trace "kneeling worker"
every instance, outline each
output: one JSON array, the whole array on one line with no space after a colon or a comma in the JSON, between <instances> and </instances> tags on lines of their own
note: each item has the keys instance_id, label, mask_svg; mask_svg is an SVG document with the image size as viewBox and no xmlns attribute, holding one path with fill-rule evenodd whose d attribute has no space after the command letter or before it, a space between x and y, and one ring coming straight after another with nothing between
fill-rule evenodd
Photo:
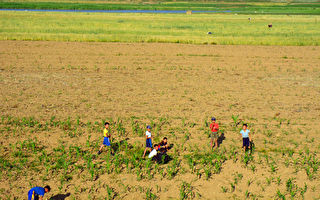
<instances>
[{"instance_id":1,"label":"kneeling worker","mask_svg":"<svg viewBox=\"0 0 320 200\"><path fill-rule=\"evenodd\" d=\"M44 187L33 187L33 188L29 190L28 195L28 200L43 200L43 196L46 195L44 194L50 192L51 188L48 185L43 188Z\"/></svg>"},{"instance_id":2,"label":"kneeling worker","mask_svg":"<svg viewBox=\"0 0 320 200\"><path fill-rule=\"evenodd\" d=\"M155 143L154 148L150 153L148 157L151 158L152 158L152 160L158 159L157 158L157 152L159 148L160 147L156 144Z\"/></svg>"}]
</instances>

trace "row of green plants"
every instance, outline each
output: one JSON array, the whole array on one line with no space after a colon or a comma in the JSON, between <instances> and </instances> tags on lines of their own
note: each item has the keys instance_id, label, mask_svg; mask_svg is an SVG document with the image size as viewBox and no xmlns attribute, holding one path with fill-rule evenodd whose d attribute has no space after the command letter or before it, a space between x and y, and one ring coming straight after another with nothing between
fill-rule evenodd
<instances>
[{"instance_id":1,"label":"row of green plants","mask_svg":"<svg viewBox=\"0 0 320 200\"><path fill-rule=\"evenodd\" d=\"M26 117L20 118L8 116L1 116L1 125L4 125L1 130L3 132L14 132L15 128L22 128L22 132L26 131L27 128L31 133L51 130L53 128L57 128L65 132L70 137L78 137L85 132L89 133L86 146L90 147L98 148L99 144L98 140L90 141L91 135L92 132L97 133L101 132L101 128L105 120L109 120L117 136L127 136L127 132L124 124L121 119L114 120L111 118L93 122L93 123L89 121L85 123L80 120L80 117L73 120L69 117L64 121L57 120L53 116L49 121L41 122L32 117ZM187 161L193 174L196 169L196 165L199 164L206 166L204 171L207 177L211 177L212 170L216 173L220 172L222 164L227 158L232 159L236 162L238 158L237 153L237 148L232 145L227 154L225 149L221 149L221 153L219 156L217 152L209 153L204 153L200 154L197 149L191 154L183 156L187 159ZM305 153L299 152L300 157L293 159L293 163L286 160L285 165L287 166L291 163L294 165L298 165L305 170L309 178L312 179L318 170L319 162L315 153L310 153L310 149L306 149ZM181 119L181 128L169 129L169 133L173 136L177 134L183 135L183 144L189 139L191 135L187 129L192 128L196 125L194 122L185 123L185 119ZM20 151L15 151L14 156L20 157L24 157L25 152L21 150L27 147L32 149L34 153L38 149L43 149L43 147L37 147L38 141L31 141L30 139L15 145L15 146L20 146ZM130 120L132 133L140 137L144 136L144 132L146 123L141 124L138 117L131 117ZM149 122L154 128L153 133L158 136L163 127L170 124L168 118L162 117L158 119L149 118ZM294 153L294 150L289 148L275 150L285 156L292 157ZM252 154L245 154L242 159L242 160L246 166L252 158ZM272 172L276 172L277 166L274 161L269 164L268 159L267 160L268 155L264 154L267 162L270 166ZM241 124L237 116L231 116L234 122L231 126L236 127ZM201 130L205 129L208 135L208 130L209 122L205 121L204 126ZM223 124L220 132L224 133L225 126ZM128 145L125 141L126 147L125 152L128 152ZM200 163L199 156L204 158ZM251 165L253 172L255 169L254 165ZM204 160L208 160L215 161L210 163ZM177 146L176 150L184 147L181 147ZM117 147L121 146L119 142ZM139 157L137 154L135 157Z\"/></svg>"},{"instance_id":2,"label":"row of green plants","mask_svg":"<svg viewBox=\"0 0 320 200\"><path fill-rule=\"evenodd\" d=\"M194 174L197 179L209 180L216 174L221 173L227 160L240 163L255 174L259 165L267 168L272 176L266 178L266 186L275 181L278 185L283 184L280 176L276 176L280 166L290 167L298 171L304 171L311 182L319 177L319 168L320 162L315 151L305 148L299 151L289 147L270 149L266 151L254 149L250 152L243 154L237 145L221 146L217 151L201 150L196 146L186 146L191 136L190 129L194 128L201 131L208 129L209 123L208 121L200 125L182 118L179 126L171 127L172 121L168 117L142 119L137 117L131 117L125 120L108 118L93 122L83 122L80 118L59 120L54 117L47 121L41 121L31 117L24 117L20 118L9 116L1 116L0 130L2 138L9 138L14 135L25 136L13 143L9 143L1 147L0 166L0 176L13 181L17 180L22 176L29 177L40 172L42 181L46 181L58 177L58 188L61 190L74 179L78 178L88 181L98 181L99 177L105 174L115 175L124 173L135 174L137 181L150 180L154 178L167 179L174 179L178 174L189 173ZM158 164L142 157L144 146L138 142L129 143L126 136L144 137L146 121L153 126L154 135L163 136L162 132L168 129L170 135L179 141L169 153L171 159L168 164ZM107 151L97 157L97 151L101 143L100 139L93 139L95 134L100 134L105 120L109 121L116 136L111 145L116 154L112 155ZM47 134L54 130L64 132L56 147L51 148L44 145L36 135L41 134ZM278 190L277 195L291 196L295 197L300 195L302 198L308 187L299 188L292 178L286 191ZM195 194L194 189L190 183L182 183L180 191L181 199L193 198ZM222 192L235 192L238 182L242 180L243 174L236 173L230 186L221 186ZM221 124L222 132L240 127L242 122L238 119L228 124ZM145 193L147 199L159 198L151 189ZM79 137L86 138L85 142L79 143L71 143L65 140L76 139ZM115 191L109 188L110 196L115 196ZM246 191L246 196L255 197L252 193ZM75 135L68 134L75 131ZM248 185L253 183L249 180Z\"/></svg>"}]
</instances>

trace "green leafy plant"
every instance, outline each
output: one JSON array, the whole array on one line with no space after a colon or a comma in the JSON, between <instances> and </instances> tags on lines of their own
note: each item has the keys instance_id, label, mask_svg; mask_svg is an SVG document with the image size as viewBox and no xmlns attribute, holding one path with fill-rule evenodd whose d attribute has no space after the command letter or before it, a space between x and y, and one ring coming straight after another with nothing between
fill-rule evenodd
<instances>
[{"instance_id":1,"label":"green leafy plant","mask_svg":"<svg viewBox=\"0 0 320 200\"><path fill-rule=\"evenodd\" d=\"M281 193L279 189L277 191L277 197L282 200L285 200L286 199L284 194Z\"/></svg>"},{"instance_id":2,"label":"green leafy plant","mask_svg":"<svg viewBox=\"0 0 320 200\"><path fill-rule=\"evenodd\" d=\"M146 200L155 200L159 198L153 193L152 194L152 189L147 189L146 194Z\"/></svg>"},{"instance_id":3,"label":"green leafy plant","mask_svg":"<svg viewBox=\"0 0 320 200\"><path fill-rule=\"evenodd\" d=\"M193 199L195 196L195 191L194 193L193 188L190 183L182 182L181 186L180 187L180 200L191 199Z\"/></svg>"}]
</instances>

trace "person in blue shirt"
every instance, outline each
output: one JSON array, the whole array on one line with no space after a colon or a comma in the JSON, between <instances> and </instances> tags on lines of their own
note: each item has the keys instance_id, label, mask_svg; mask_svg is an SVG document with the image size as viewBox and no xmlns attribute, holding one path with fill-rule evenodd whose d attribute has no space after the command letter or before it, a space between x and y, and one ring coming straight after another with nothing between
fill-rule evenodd
<instances>
[{"instance_id":1,"label":"person in blue shirt","mask_svg":"<svg viewBox=\"0 0 320 200\"><path fill-rule=\"evenodd\" d=\"M43 196L46 195L44 194L50 192L51 188L48 185L43 188L44 187L33 187L33 188L29 190L28 195L28 200L43 200Z\"/></svg>"},{"instance_id":2,"label":"person in blue shirt","mask_svg":"<svg viewBox=\"0 0 320 200\"><path fill-rule=\"evenodd\" d=\"M247 124L243 124L243 128L240 132L240 133L242 136L243 142L243 146L241 146L245 149L243 150L246 151L246 149L250 149L250 145L251 137L250 130L247 129Z\"/></svg>"}]
</instances>

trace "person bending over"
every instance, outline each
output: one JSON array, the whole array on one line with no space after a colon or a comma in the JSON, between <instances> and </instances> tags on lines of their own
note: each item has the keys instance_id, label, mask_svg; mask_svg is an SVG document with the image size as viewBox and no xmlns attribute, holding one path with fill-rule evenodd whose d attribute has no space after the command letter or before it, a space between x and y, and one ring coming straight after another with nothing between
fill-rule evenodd
<instances>
[{"instance_id":1,"label":"person bending over","mask_svg":"<svg viewBox=\"0 0 320 200\"><path fill-rule=\"evenodd\" d=\"M34 187L28 191L28 200L43 200L43 198L45 194L46 193L50 192L51 188L48 185L43 188L44 187Z\"/></svg>"}]
</instances>

